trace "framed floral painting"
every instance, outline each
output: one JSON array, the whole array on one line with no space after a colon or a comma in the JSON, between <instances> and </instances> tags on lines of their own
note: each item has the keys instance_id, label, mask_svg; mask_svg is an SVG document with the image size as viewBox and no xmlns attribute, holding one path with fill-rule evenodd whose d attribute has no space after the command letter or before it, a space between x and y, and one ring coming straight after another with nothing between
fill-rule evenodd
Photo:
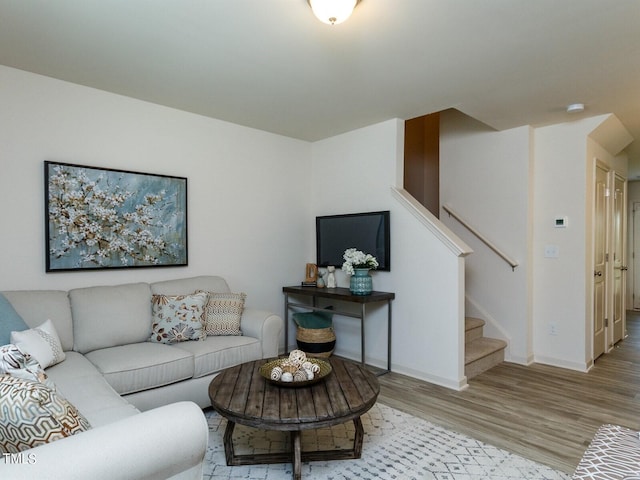
<instances>
[{"instance_id":1,"label":"framed floral painting","mask_svg":"<svg viewBox=\"0 0 640 480\"><path fill-rule=\"evenodd\" d=\"M45 193L46 272L60 271L147 267L187 266L188 262L187 239L187 182L186 178L44 161Z\"/></svg>"}]
</instances>

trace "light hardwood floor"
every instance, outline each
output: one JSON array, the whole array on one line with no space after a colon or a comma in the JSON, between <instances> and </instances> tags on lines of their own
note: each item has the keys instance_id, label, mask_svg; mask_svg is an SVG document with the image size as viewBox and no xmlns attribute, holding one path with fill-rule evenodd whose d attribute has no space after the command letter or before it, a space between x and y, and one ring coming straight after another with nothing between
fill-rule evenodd
<instances>
[{"instance_id":1,"label":"light hardwood floor","mask_svg":"<svg viewBox=\"0 0 640 480\"><path fill-rule=\"evenodd\" d=\"M467 390L458 392L394 373L379 376L381 390L378 400L382 403L552 467L567 473L572 473L598 427L606 423L617 424L640 430L640 317L637 312L627 312L628 337L619 343L612 352L599 358L588 374L539 364L528 366L504 363L470 380Z\"/></svg>"}]
</instances>

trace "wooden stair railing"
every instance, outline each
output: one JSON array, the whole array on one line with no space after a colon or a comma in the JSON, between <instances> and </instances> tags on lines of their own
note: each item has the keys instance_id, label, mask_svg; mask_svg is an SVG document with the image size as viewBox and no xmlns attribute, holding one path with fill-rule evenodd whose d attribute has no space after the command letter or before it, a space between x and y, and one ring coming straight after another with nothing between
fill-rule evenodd
<instances>
[{"instance_id":1,"label":"wooden stair railing","mask_svg":"<svg viewBox=\"0 0 640 480\"><path fill-rule=\"evenodd\" d=\"M452 217L454 218L488 247L507 263L511 266L513 271L520 264L515 260L513 259L505 253L483 235L473 227L458 214L453 211L450 206L445 205L441 208Z\"/></svg>"}]
</instances>

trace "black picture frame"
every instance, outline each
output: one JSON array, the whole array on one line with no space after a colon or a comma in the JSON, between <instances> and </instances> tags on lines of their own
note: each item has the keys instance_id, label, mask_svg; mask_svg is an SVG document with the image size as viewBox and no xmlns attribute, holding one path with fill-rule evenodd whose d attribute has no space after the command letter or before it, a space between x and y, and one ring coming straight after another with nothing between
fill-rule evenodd
<instances>
[{"instance_id":1,"label":"black picture frame","mask_svg":"<svg viewBox=\"0 0 640 480\"><path fill-rule=\"evenodd\" d=\"M187 192L187 178L56 162L44 161L46 272L151 267L188 266Z\"/></svg>"}]
</instances>

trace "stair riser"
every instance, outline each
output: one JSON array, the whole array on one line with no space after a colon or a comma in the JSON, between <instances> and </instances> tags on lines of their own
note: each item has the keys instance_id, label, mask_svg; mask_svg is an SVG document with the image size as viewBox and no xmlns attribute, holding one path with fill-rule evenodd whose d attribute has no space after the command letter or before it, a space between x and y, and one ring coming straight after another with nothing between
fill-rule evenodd
<instances>
[{"instance_id":1,"label":"stair riser","mask_svg":"<svg viewBox=\"0 0 640 480\"><path fill-rule=\"evenodd\" d=\"M465 343L469 343L474 340L482 337L483 335L483 328L484 327L480 326L479 327L471 329L465 331Z\"/></svg>"},{"instance_id":2,"label":"stair riser","mask_svg":"<svg viewBox=\"0 0 640 480\"><path fill-rule=\"evenodd\" d=\"M465 365L465 374L468 380L499 364L504 361L504 348L502 348L490 354L479 359L469 363L470 364Z\"/></svg>"}]
</instances>

